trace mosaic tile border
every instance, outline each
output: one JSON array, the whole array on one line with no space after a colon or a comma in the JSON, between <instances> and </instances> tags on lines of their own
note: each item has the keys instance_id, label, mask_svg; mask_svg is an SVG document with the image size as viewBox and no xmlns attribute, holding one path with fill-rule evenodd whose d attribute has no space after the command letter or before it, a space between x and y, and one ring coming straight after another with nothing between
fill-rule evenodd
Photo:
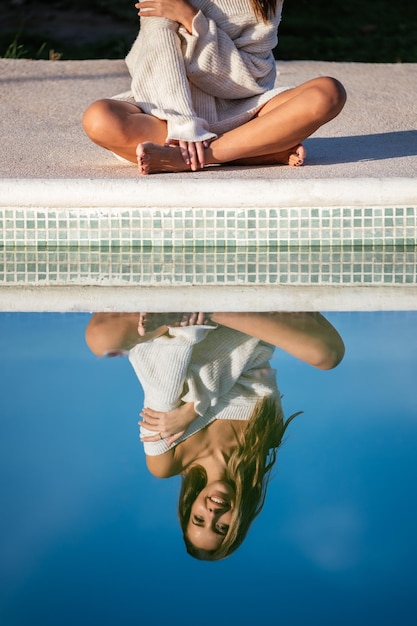
<instances>
[{"instance_id":1,"label":"mosaic tile border","mask_svg":"<svg viewBox=\"0 0 417 626\"><path fill-rule=\"evenodd\" d=\"M135 246L145 250L165 246L196 249L213 247L263 245L290 246L336 246L351 243L371 245L398 245L415 246L417 242L417 207L313 208L298 208L208 209L175 208L167 209L121 209L105 211L70 209L21 209L5 208L0 211L0 245L7 246L15 245L44 247L53 245L102 246Z\"/></svg>"}]
</instances>

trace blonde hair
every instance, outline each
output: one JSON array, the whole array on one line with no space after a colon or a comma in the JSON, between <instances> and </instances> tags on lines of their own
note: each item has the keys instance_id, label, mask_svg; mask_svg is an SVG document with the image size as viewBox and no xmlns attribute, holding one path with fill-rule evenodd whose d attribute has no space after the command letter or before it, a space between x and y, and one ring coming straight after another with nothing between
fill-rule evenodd
<instances>
[{"instance_id":1,"label":"blonde hair","mask_svg":"<svg viewBox=\"0 0 417 626\"><path fill-rule=\"evenodd\" d=\"M276 454L288 425L300 412L293 414L285 422L282 411L276 397L270 396L258 402L244 431L236 435L237 443L229 458L225 480L235 489L235 503L228 531L220 547L214 551L198 550L187 538L186 531L194 500L207 483L207 477L204 467L197 465L192 467L182 478L182 485L179 498L178 513L188 553L199 559L216 560L224 558L236 550L244 540L251 524L263 507L272 468L276 460Z\"/></svg>"}]
</instances>

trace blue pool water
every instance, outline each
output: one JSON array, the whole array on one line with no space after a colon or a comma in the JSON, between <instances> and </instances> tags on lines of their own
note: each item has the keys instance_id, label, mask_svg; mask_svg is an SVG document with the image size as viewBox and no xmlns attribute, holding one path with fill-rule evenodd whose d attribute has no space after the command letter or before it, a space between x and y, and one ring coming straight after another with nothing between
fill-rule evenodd
<instances>
[{"instance_id":1,"label":"blue pool water","mask_svg":"<svg viewBox=\"0 0 417 626\"><path fill-rule=\"evenodd\" d=\"M137 624L182 624L185 620L203 625L283 623L287 626L417 625L417 394L417 312L327 313L346 343L346 356L340 367L328 372L317 371L278 350L274 358L286 413L305 411L292 423L280 452L263 511L255 521L243 546L229 559L215 563L196 562L185 553L176 514L179 479L159 480L148 474L139 440L137 422L143 395L127 359L101 360L89 353L83 337L89 314L0 314L1 355L0 484L0 623L5 626L50 626Z\"/></svg>"}]
</instances>

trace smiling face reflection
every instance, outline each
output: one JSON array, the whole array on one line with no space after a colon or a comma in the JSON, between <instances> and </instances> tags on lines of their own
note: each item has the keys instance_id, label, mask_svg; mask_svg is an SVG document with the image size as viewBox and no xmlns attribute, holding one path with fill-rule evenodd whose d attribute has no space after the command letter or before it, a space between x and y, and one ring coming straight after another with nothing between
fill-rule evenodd
<instances>
[{"instance_id":1,"label":"smiling face reflection","mask_svg":"<svg viewBox=\"0 0 417 626\"><path fill-rule=\"evenodd\" d=\"M232 518L232 513L234 505L234 490L229 484L223 481L214 481L206 485L196 498L191 508L191 512L186 534L189 541L197 548L209 551L217 550L223 541L228 531Z\"/></svg>"}]
</instances>

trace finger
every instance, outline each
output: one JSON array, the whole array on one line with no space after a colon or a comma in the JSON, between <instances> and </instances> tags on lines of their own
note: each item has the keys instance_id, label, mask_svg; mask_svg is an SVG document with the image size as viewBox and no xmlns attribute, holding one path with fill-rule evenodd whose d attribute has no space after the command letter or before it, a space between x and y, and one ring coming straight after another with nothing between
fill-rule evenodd
<instances>
[{"instance_id":1,"label":"finger","mask_svg":"<svg viewBox=\"0 0 417 626\"><path fill-rule=\"evenodd\" d=\"M142 1L136 4L135 6L138 10L138 15L140 16L150 12L155 11L155 7L151 1L147 0L142 0Z\"/></svg>"},{"instance_id":2,"label":"finger","mask_svg":"<svg viewBox=\"0 0 417 626\"><path fill-rule=\"evenodd\" d=\"M142 422L146 425L157 426L160 421L160 419L155 417L150 416L145 414L140 414L141 419L142 417Z\"/></svg>"},{"instance_id":3,"label":"finger","mask_svg":"<svg viewBox=\"0 0 417 626\"><path fill-rule=\"evenodd\" d=\"M205 315L207 315L203 312L199 312L198 314L196 323L199 325L204 324L205 320Z\"/></svg>"},{"instance_id":4,"label":"finger","mask_svg":"<svg viewBox=\"0 0 417 626\"><path fill-rule=\"evenodd\" d=\"M171 437L168 437L166 441L167 445L169 446L176 441L183 435L185 431L181 431L183 432L178 433Z\"/></svg>"},{"instance_id":5,"label":"finger","mask_svg":"<svg viewBox=\"0 0 417 626\"><path fill-rule=\"evenodd\" d=\"M181 320L180 325L182 326L186 326L200 324L204 322L200 321L199 323L199 315L205 315L204 313L202 314L195 312L191 313L184 313Z\"/></svg>"},{"instance_id":6,"label":"finger","mask_svg":"<svg viewBox=\"0 0 417 626\"><path fill-rule=\"evenodd\" d=\"M189 318L190 314L188 313L183 313L180 323L180 326L188 326L189 322Z\"/></svg>"},{"instance_id":7,"label":"finger","mask_svg":"<svg viewBox=\"0 0 417 626\"><path fill-rule=\"evenodd\" d=\"M138 325L138 334L143 337L146 333L146 331L147 313L143 312L140 312L139 316Z\"/></svg>"},{"instance_id":8,"label":"finger","mask_svg":"<svg viewBox=\"0 0 417 626\"><path fill-rule=\"evenodd\" d=\"M147 430L154 432L160 432L160 425L156 424L150 424L148 421L144 422L139 421L138 424L141 427Z\"/></svg>"},{"instance_id":9,"label":"finger","mask_svg":"<svg viewBox=\"0 0 417 626\"><path fill-rule=\"evenodd\" d=\"M148 415L150 414L144 413L143 412L139 414L144 424L149 424L154 426L158 424L160 420L160 418L158 417Z\"/></svg>"},{"instance_id":10,"label":"finger","mask_svg":"<svg viewBox=\"0 0 417 626\"><path fill-rule=\"evenodd\" d=\"M211 317L215 314L212 312L206 312L202 314L204 317L204 324L213 325L213 323Z\"/></svg>"},{"instance_id":11,"label":"finger","mask_svg":"<svg viewBox=\"0 0 417 626\"><path fill-rule=\"evenodd\" d=\"M153 442L160 441L161 439L160 434L159 434L152 436L148 436L140 437L140 441L143 442Z\"/></svg>"},{"instance_id":12,"label":"finger","mask_svg":"<svg viewBox=\"0 0 417 626\"><path fill-rule=\"evenodd\" d=\"M196 144L192 142L188 143L188 150L191 168L192 171L196 171L199 167L199 162L196 145Z\"/></svg>"},{"instance_id":13,"label":"finger","mask_svg":"<svg viewBox=\"0 0 417 626\"><path fill-rule=\"evenodd\" d=\"M136 7L139 11L141 10L151 8L153 9L155 6L154 0L140 0L140 2L137 2L135 5L135 9Z\"/></svg>"},{"instance_id":14,"label":"finger","mask_svg":"<svg viewBox=\"0 0 417 626\"><path fill-rule=\"evenodd\" d=\"M145 420L147 416L158 419L163 415L163 413L158 411L153 410L147 407L143 408L140 414L144 414Z\"/></svg>"},{"instance_id":15,"label":"finger","mask_svg":"<svg viewBox=\"0 0 417 626\"><path fill-rule=\"evenodd\" d=\"M205 157L204 146L203 142L196 142L195 147L196 145L196 150L198 161L199 166L200 168L204 168L205 164Z\"/></svg>"},{"instance_id":16,"label":"finger","mask_svg":"<svg viewBox=\"0 0 417 626\"><path fill-rule=\"evenodd\" d=\"M190 157L188 147L188 143L183 141L179 141L179 146L182 157L184 161L187 165L190 165Z\"/></svg>"}]
</instances>

